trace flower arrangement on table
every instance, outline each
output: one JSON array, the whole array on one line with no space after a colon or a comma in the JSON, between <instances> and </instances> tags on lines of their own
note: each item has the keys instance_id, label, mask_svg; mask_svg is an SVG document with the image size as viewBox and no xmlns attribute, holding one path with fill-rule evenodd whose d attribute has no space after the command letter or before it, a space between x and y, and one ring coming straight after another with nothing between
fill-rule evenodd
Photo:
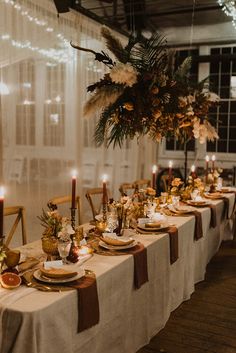
<instances>
[{"instance_id":1,"label":"flower arrangement on table","mask_svg":"<svg viewBox=\"0 0 236 353\"><path fill-rule=\"evenodd\" d=\"M164 137L172 135L178 137L199 138L200 142L204 142L206 138L213 139L219 137L208 119L209 109L218 102L218 97L212 93L204 91L204 82L194 86L189 79L189 72L191 65L191 58L186 59L178 69L174 72L173 59L173 53L167 50L165 39L155 32L150 38L140 37L135 38L131 36L126 46L122 45L120 41L106 27L102 27L101 34L105 38L107 47L115 57L116 62L105 52L98 53L90 49L86 49L72 44L74 48L95 54L95 59L105 64L111 70L99 81L89 86L87 90L92 94L86 103L84 109L84 116L92 116L101 110L101 114L96 127L95 138L97 145L105 144L122 145L125 139L148 135L155 141L159 141Z\"/></svg>"},{"instance_id":2,"label":"flower arrangement on table","mask_svg":"<svg viewBox=\"0 0 236 353\"><path fill-rule=\"evenodd\" d=\"M188 178L187 184L186 186L181 193L181 196L183 200L190 200L191 198L191 194L194 190L198 190L200 195L202 196L204 194L205 186L203 181L199 178L194 178L190 175Z\"/></svg>"},{"instance_id":3,"label":"flower arrangement on table","mask_svg":"<svg viewBox=\"0 0 236 353\"><path fill-rule=\"evenodd\" d=\"M41 225L45 228L42 238L42 245L43 251L49 255L54 256L58 256L58 241L59 239L65 242L70 241L71 237L75 232L71 225L69 218L61 216L57 210L49 211L42 210L42 215L38 217L41 221Z\"/></svg>"},{"instance_id":4,"label":"flower arrangement on table","mask_svg":"<svg viewBox=\"0 0 236 353\"><path fill-rule=\"evenodd\" d=\"M183 191L184 182L179 178L174 178L171 183L171 187L170 192L171 194L176 196L180 196L181 192L182 191Z\"/></svg>"}]
</instances>

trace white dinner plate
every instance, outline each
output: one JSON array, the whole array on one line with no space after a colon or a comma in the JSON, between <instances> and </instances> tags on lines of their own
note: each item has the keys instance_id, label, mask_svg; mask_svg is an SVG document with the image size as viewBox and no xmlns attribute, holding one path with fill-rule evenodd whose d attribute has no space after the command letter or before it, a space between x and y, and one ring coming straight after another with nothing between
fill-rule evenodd
<instances>
[{"instance_id":1,"label":"white dinner plate","mask_svg":"<svg viewBox=\"0 0 236 353\"><path fill-rule=\"evenodd\" d=\"M194 211L194 208L191 206L181 206L175 207L172 205L168 205L169 210L174 213L179 214L179 215L182 214L190 213Z\"/></svg>"},{"instance_id":2,"label":"white dinner plate","mask_svg":"<svg viewBox=\"0 0 236 353\"><path fill-rule=\"evenodd\" d=\"M100 246L106 249L111 250L123 250L132 248L137 245L137 243L135 240L133 243L126 245L119 246L107 244L105 243L101 240L100 239L99 244Z\"/></svg>"},{"instance_id":3,"label":"white dinner plate","mask_svg":"<svg viewBox=\"0 0 236 353\"><path fill-rule=\"evenodd\" d=\"M147 227L144 225L138 225L137 229L139 229L146 232L150 233L154 232L158 232L167 230L171 225L168 223L163 223L165 224L161 224L160 227Z\"/></svg>"},{"instance_id":4,"label":"white dinner plate","mask_svg":"<svg viewBox=\"0 0 236 353\"><path fill-rule=\"evenodd\" d=\"M36 279L42 282L55 284L62 283L66 283L71 282L80 278L84 276L85 272L83 269L79 268L77 273L78 274L70 278L49 278L45 276L43 276L40 270L41 269L36 270L33 275L35 279Z\"/></svg>"}]
</instances>

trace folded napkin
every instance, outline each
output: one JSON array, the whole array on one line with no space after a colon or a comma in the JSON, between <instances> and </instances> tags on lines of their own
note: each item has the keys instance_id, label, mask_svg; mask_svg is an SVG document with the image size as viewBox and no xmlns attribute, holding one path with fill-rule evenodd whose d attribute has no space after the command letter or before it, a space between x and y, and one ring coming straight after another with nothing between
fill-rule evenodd
<instances>
[{"instance_id":1,"label":"folded napkin","mask_svg":"<svg viewBox=\"0 0 236 353\"><path fill-rule=\"evenodd\" d=\"M198 240L203 237L202 222L202 218L201 213L197 211L193 211L192 213L193 213L195 217L195 221L194 238L196 240Z\"/></svg>"},{"instance_id":2,"label":"folded napkin","mask_svg":"<svg viewBox=\"0 0 236 353\"><path fill-rule=\"evenodd\" d=\"M85 330L99 323L99 305L97 289L97 284L95 276L87 275L75 281L68 284L71 288L77 289L78 297L78 310L79 314L78 323L78 332Z\"/></svg>"},{"instance_id":3,"label":"folded napkin","mask_svg":"<svg viewBox=\"0 0 236 353\"><path fill-rule=\"evenodd\" d=\"M18 265L18 269L20 273L22 273L37 266L40 262L40 260L36 258L32 257L28 257L24 262L22 262Z\"/></svg>"},{"instance_id":4,"label":"folded napkin","mask_svg":"<svg viewBox=\"0 0 236 353\"><path fill-rule=\"evenodd\" d=\"M139 243L134 248L130 249L129 248L129 253L133 255L134 261L134 284L136 289L139 289L142 285L148 281L147 257L147 250L144 246L143 244Z\"/></svg>"},{"instance_id":5,"label":"folded napkin","mask_svg":"<svg viewBox=\"0 0 236 353\"><path fill-rule=\"evenodd\" d=\"M206 206L209 207L211 211L211 214L210 227L215 228L217 224L216 208L216 206L212 204L210 204Z\"/></svg>"},{"instance_id":6,"label":"folded napkin","mask_svg":"<svg viewBox=\"0 0 236 353\"><path fill-rule=\"evenodd\" d=\"M177 261L178 257L178 230L177 228L172 226L173 227L169 227L169 228L167 231L169 235L170 253L170 263L172 264Z\"/></svg>"},{"instance_id":7,"label":"folded napkin","mask_svg":"<svg viewBox=\"0 0 236 353\"><path fill-rule=\"evenodd\" d=\"M224 218L229 219L229 214L228 216L229 210L229 198L225 197L223 199L224 207L222 216L223 220Z\"/></svg>"}]
</instances>

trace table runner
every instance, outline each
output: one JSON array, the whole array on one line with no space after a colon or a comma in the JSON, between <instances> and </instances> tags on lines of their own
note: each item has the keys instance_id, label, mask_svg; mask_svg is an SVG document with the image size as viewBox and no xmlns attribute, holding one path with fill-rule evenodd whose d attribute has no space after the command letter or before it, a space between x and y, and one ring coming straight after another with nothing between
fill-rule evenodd
<instances>
[{"instance_id":1,"label":"table runner","mask_svg":"<svg viewBox=\"0 0 236 353\"><path fill-rule=\"evenodd\" d=\"M229 214L228 216L229 210L229 198L225 197L223 199L224 206L223 210L222 219L227 218L225 219L229 219Z\"/></svg>"}]
</instances>

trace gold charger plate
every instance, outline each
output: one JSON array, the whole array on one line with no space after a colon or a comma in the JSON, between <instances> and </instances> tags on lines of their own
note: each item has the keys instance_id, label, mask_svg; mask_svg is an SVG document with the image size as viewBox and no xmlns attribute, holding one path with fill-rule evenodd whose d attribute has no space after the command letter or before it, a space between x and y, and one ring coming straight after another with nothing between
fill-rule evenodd
<instances>
[{"instance_id":1,"label":"gold charger plate","mask_svg":"<svg viewBox=\"0 0 236 353\"><path fill-rule=\"evenodd\" d=\"M208 193L204 194L204 198L205 197L209 199L215 200L219 199L223 199L224 197L221 193L217 192L218 193Z\"/></svg>"},{"instance_id":2,"label":"gold charger plate","mask_svg":"<svg viewBox=\"0 0 236 353\"><path fill-rule=\"evenodd\" d=\"M187 204L195 207L204 207L210 204L208 203L210 202L206 201L202 200L204 201L197 201L189 200L188 199Z\"/></svg>"},{"instance_id":3,"label":"gold charger plate","mask_svg":"<svg viewBox=\"0 0 236 353\"><path fill-rule=\"evenodd\" d=\"M156 227L149 228L151 227L145 227L145 225L139 225L137 228L137 230L139 230L143 231L147 233L151 233L158 232L166 230L170 227L169 223L168 225L162 225L159 227L154 228Z\"/></svg>"}]
</instances>

